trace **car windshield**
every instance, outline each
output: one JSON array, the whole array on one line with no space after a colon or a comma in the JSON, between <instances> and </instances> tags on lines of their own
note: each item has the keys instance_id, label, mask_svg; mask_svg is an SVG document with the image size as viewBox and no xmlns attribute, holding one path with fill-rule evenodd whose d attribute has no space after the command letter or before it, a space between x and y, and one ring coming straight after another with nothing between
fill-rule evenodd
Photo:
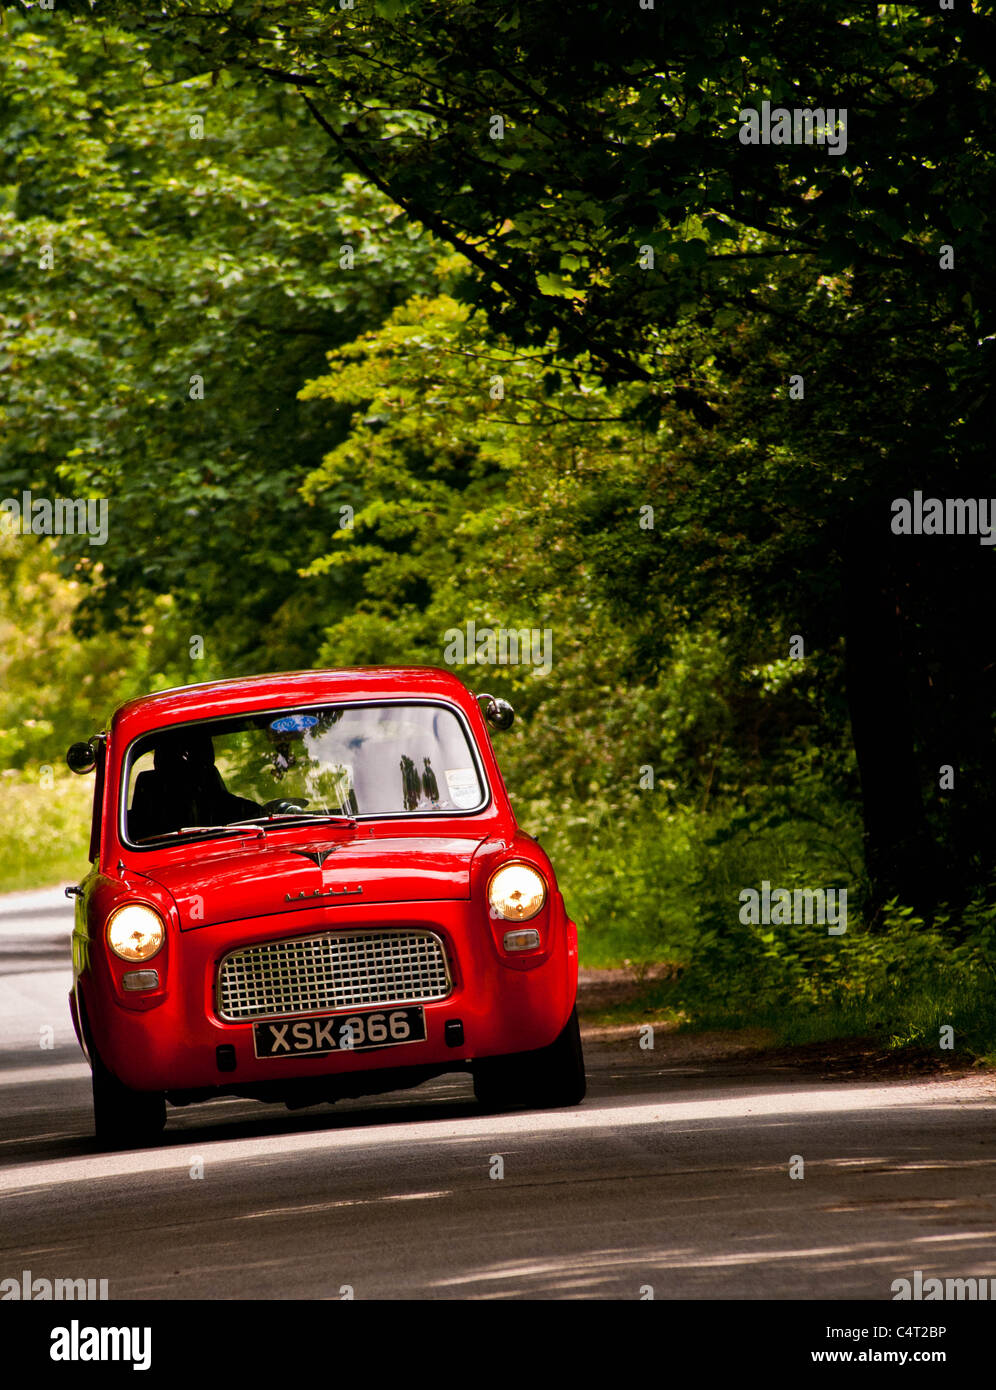
<instances>
[{"instance_id":1,"label":"car windshield","mask_svg":"<svg viewBox=\"0 0 996 1390\"><path fill-rule=\"evenodd\" d=\"M264 823L272 815L278 825L313 817L373 817L474 811L485 804L486 790L464 725L451 708L428 704L322 706L210 720L154 731L137 739L129 753L125 793L127 839L133 843L242 822Z\"/></svg>"}]
</instances>

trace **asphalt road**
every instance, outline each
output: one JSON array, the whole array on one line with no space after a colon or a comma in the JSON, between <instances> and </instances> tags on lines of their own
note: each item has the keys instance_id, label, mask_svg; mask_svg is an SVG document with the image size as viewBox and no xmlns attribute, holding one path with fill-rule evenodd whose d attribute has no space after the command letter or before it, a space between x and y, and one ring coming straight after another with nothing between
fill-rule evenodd
<instances>
[{"instance_id":1,"label":"asphalt road","mask_svg":"<svg viewBox=\"0 0 996 1390\"><path fill-rule=\"evenodd\" d=\"M669 1059L666 1038L644 1053L634 1039L588 1045L590 1098L577 1109L488 1117L476 1109L468 1076L443 1078L412 1091L293 1113L233 1099L171 1111L165 1142L158 1150L97 1154L90 1133L89 1077L68 1017L70 904L55 892L0 898L0 1277L107 1278L111 1299L341 1298L372 1299L641 1299L776 1298L891 1300L894 1278L996 1276L996 1081L980 1076L859 1083L824 1079L789 1065ZM794 1155L804 1160L804 1178L789 1177Z\"/></svg>"}]
</instances>

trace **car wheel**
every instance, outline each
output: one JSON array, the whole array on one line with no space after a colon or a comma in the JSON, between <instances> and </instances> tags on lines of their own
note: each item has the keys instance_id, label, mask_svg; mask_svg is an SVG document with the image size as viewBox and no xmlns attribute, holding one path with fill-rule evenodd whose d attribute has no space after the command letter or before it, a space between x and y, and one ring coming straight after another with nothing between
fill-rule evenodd
<instances>
[{"instance_id":1,"label":"car wheel","mask_svg":"<svg viewBox=\"0 0 996 1390\"><path fill-rule=\"evenodd\" d=\"M166 1124L166 1106L163 1094L138 1092L125 1086L107 1070L97 1055L93 1052L92 1086L95 1132L100 1147L116 1149L141 1146L157 1142Z\"/></svg>"},{"instance_id":2,"label":"car wheel","mask_svg":"<svg viewBox=\"0 0 996 1390\"><path fill-rule=\"evenodd\" d=\"M562 1032L552 1044L542 1049L480 1060L474 1063L472 1070L475 1095L480 1104L493 1111L520 1108L554 1108L580 1104L586 1093L586 1078L576 1005Z\"/></svg>"}]
</instances>

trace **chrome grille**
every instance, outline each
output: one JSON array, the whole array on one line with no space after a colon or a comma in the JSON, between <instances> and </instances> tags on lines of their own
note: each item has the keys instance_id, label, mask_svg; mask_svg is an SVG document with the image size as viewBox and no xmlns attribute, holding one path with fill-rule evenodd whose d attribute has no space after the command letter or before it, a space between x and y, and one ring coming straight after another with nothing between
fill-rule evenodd
<instances>
[{"instance_id":1,"label":"chrome grille","mask_svg":"<svg viewBox=\"0 0 996 1390\"><path fill-rule=\"evenodd\" d=\"M220 961L217 983L217 1003L219 1016L234 1021L294 1015L372 1005L398 1004L444 998L452 988L442 941L433 933L417 931L371 931L349 934L338 932L266 942L234 951Z\"/></svg>"}]
</instances>

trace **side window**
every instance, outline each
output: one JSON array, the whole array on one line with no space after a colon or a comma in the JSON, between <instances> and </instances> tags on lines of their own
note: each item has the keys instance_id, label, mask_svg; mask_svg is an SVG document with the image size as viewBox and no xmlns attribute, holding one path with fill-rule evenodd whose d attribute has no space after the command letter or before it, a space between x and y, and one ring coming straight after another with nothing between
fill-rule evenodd
<instances>
[{"instance_id":1,"label":"side window","mask_svg":"<svg viewBox=\"0 0 996 1390\"><path fill-rule=\"evenodd\" d=\"M154 755L152 749L150 748L132 761L129 783L127 808L130 813L134 805L138 780L144 772L152 772L154 768Z\"/></svg>"},{"instance_id":2,"label":"side window","mask_svg":"<svg viewBox=\"0 0 996 1390\"><path fill-rule=\"evenodd\" d=\"M92 864L99 857L100 845L100 836L104 795L106 759L106 746L104 738L97 742L97 752L93 798L89 859Z\"/></svg>"}]
</instances>

